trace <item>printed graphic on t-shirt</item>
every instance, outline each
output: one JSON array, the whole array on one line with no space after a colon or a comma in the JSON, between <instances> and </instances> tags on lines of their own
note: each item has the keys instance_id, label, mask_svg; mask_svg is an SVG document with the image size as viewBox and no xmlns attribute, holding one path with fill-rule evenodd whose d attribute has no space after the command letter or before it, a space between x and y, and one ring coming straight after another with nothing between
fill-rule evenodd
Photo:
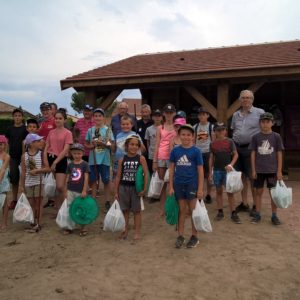
<instances>
[{"instance_id":1,"label":"printed graphic on t-shirt","mask_svg":"<svg viewBox=\"0 0 300 300\"><path fill-rule=\"evenodd\" d=\"M81 178L82 174L81 169L79 168L73 168L71 174L71 181L74 183L79 182Z\"/></svg>"},{"instance_id":2,"label":"printed graphic on t-shirt","mask_svg":"<svg viewBox=\"0 0 300 300\"><path fill-rule=\"evenodd\" d=\"M178 160L176 164L178 166L191 166L191 162L189 160L186 155L182 155L184 156L181 156Z\"/></svg>"},{"instance_id":3,"label":"printed graphic on t-shirt","mask_svg":"<svg viewBox=\"0 0 300 300\"><path fill-rule=\"evenodd\" d=\"M197 139L204 142L205 141L208 139L208 132L204 130L200 130L197 135Z\"/></svg>"},{"instance_id":4,"label":"printed graphic on t-shirt","mask_svg":"<svg viewBox=\"0 0 300 300\"><path fill-rule=\"evenodd\" d=\"M269 155L273 153L274 151L274 147L271 147L270 142L267 140L263 140L262 143L262 145L258 147L258 153L261 155Z\"/></svg>"},{"instance_id":5,"label":"printed graphic on t-shirt","mask_svg":"<svg viewBox=\"0 0 300 300\"><path fill-rule=\"evenodd\" d=\"M123 164L123 170L122 181L131 182L135 182L135 179L136 173L139 163L138 161L125 161Z\"/></svg>"}]
</instances>

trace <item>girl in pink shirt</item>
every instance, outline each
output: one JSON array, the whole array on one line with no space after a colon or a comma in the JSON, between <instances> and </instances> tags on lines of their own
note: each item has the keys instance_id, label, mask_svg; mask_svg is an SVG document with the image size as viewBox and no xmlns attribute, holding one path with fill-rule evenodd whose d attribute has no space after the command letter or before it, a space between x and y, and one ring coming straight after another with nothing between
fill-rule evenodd
<instances>
[{"instance_id":1,"label":"girl in pink shirt","mask_svg":"<svg viewBox=\"0 0 300 300\"><path fill-rule=\"evenodd\" d=\"M56 128L50 131L47 138L44 152L45 158L52 170L55 174L56 184L57 197L55 203L56 208L59 209L64 199L66 186L67 157L69 150L70 144L74 143L73 142L72 132L64 127L64 121L67 119L65 110L59 110L55 113L55 122Z\"/></svg>"},{"instance_id":2,"label":"girl in pink shirt","mask_svg":"<svg viewBox=\"0 0 300 300\"><path fill-rule=\"evenodd\" d=\"M170 147L170 141L176 136L176 132L173 125L173 117L175 116L176 112L175 106L172 104L168 104L163 108L164 124L158 127L156 137L156 146L154 154L153 163L153 172L158 171L159 176L161 180L163 180L167 169L169 167ZM160 208L160 215L163 216L164 214L164 207L166 196L166 185L165 183L161 193L160 200L161 205Z\"/></svg>"}]
</instances>

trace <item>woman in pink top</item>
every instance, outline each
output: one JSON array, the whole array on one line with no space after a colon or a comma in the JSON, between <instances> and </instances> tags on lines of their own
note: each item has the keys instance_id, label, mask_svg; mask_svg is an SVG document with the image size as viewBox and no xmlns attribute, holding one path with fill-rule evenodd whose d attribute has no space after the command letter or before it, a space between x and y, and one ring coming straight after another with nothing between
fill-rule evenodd
<instances>
[{"instance_id":1,"label":"woman in pink top","mask_svg":"<svg viewBox=\"0 0 300 300\"><path fill-rule=\"evenodd\" d=\"M168 104L163 108L164 124L158 127L156 137L156 146L154 154L153 163L153 172L158 171L159 176L163 181L167 168L169 167L170 147L170 141L176 136L176 132L173 125L173 117L175 116L176 112L175 106L172 104ZM161 193L160 199L161 207L160 215L163 216L164 214L164 207L166 195L166 185L165 183Z\"/></svg>"},{"instance_id":2,"label":"woman in pink top","mask_svg":"<svg viewBox=\"0 0 300 300\"><path fill-rule=\"evenodd\" d=\"M44 152L45 158L52 170L55 174L57 195L56 204L56 208L59 209L64 199L66 186L67 155L68 155L70 144L74 143L73 142L72 132L64 127L64 121L67 119L65 110L59 110L55 113L55 120L56 128L50 131L47 138Z\"/></svg>"}]
</instances>

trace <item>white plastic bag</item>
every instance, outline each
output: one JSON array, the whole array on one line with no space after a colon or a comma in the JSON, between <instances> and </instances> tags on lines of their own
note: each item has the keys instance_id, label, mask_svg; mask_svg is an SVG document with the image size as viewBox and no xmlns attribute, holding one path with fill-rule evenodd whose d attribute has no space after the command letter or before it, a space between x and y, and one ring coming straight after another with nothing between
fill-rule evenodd
<instances>
[{"instance_id":1,"label":"white plastic bag","mask_svg":"<svg viewBox=\"0 0 300 300\"><path fill-rule=\"evenodd\" d=\"M47 198L51 198L55 196L56 188L56 181L54 176L52 172L51 172L45 176L44 185L44 196Z\"/></svg>"},{"instance_id":2,"label":"white plastic bag","mask_svg":"<svg viewBox=\"0 0 300 300\"><path fill-rule=\"evenodd\" d=\"M75 224L71 219L69 215L69 208L68 201L69 200L65 199L62 205L59 210L56 218L56 222L59 227L63 229L67 229L72 230L75 228Z\"/></svg>"},{"instance_id":3,"label":"white plastic bag","mask_svg":"<svg viewBox=\"0 0 300 300\"><path fill-rule=\"evenodd\" d=\"M6 197L6 194L5 193L1 193L0 196L0 208L1 210L4 205Z\"/></svg>"},{"instance_id":4,"label":"white plastic bag","mask_svg":"<svg viewBox=\"0 0 300 300\"><path fill-rule=\"evenodd\" d=\"M243 188L242 176L242 172L235 171L234 168L232 171L228 172L227 171L226 180L226 192L231 193L236 193L242 190Z\"/></svg>"},{"instance_id":5,"label":"white plastic bag","mask_svg":"<svg viewBox=\"0 0 300 300\"><path fill-rule=\"evenodd\" d=\"M111 206L104 219L104 225L103 230L106 231L116 232L117 231L123 231L125 228L125 219L123 213L117 200L115 200Z\"/></svg>"},{"instance_id":6,"label":"white plastic bag","mask_svg":"<svg viewBox=\"0 0 300 300\"><path fill-rule=\"evenodd\" d=\"M16 206L13 213L13 223L21 222L25 222L34 223L34 216L33 211L27 198L25 194L23 192L17 202Z\"/></svg>"},{"instance_id":7,"label":"white plastic bag","mask_svg":"<svg viewBox=\"0 0 300 300\"><path fill-rule=\"evenodd\" d=\"M164 178L164 182L169 182L169 167L166 171Z\"/></svg>"},{"instance_id":8,"label":"white plastic bag","mask_svg":"<svg viewBox=\"0 0 300 300\"><path fill-rule=\"evenodd\" d=\"M199 201L198 199L196 205L196 206L192 213L192 217L194 225L197 231L199 231L212 232L212 228L207 211L203 200Z\"/></svg>"},{"instance_id":9,"label":"white plastic bag","mask_svg":"<svg viewBox=\"0 0 300 300\"><path fill-rule=\"evenodd\" d=\"M143 198L144 197L140 197L140 199L141 211L144 211L145 209Z\"/></svg>"},{"instance_id":10,"label":"white plastic bag","mask_svg":"<svg viewBox=\"0 0 300 300\"><path fill-rule=\"evenodd\" d=\"M148 192L148 196L149 198L153 198L157 199L159 198L164 184L164 180L161 180L159 177L158 172L155 172L152 176L150 183Z\"/></svg>"},{"instance_id":11,"label":"white plastic bag","mask_svg":"<svg viewBox=\"0 0 300 300\"><path fill-rule=\"evenodd\" d=\"M270 192L271 192L271 194L273 201L278 208L286 208L292 204L292 188L287 188L283 181L281 180L279 181L277 181L276 187L272 188Z\"/></svg>"}]
</instances>

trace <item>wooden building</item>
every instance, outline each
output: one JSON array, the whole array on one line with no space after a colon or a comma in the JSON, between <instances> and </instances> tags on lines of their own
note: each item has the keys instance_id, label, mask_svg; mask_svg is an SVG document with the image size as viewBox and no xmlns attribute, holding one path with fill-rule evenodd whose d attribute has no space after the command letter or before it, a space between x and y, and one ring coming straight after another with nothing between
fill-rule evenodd
<instances>
[{"instance_id":1,"label":"wooden building","mask_svg":"<svg viewBox=\"0 0 300 300\"><path fill-rule=\"evenodd\" d=\"M103 108L106 109L124 89L140 89L142 97L142 102L150 104L152 108L161 108L167 103L172 102L179 110L184 110L191 120L195 115L195 106L206 106L214 120L230 122L231 115L239 108L238 96L242 89L251 89L255 95L254 105L276 114L276 123L275 130L281 132L286 148L286 166L300 166L299 152L300 148L300 40L293 41L247 45L172 52L137 55L114 63L61 80L61 89L72 87L77 91L84 91L87 96L86 102L93 104L98 97L104 96Z\"/></svg>"}]
</instances>

